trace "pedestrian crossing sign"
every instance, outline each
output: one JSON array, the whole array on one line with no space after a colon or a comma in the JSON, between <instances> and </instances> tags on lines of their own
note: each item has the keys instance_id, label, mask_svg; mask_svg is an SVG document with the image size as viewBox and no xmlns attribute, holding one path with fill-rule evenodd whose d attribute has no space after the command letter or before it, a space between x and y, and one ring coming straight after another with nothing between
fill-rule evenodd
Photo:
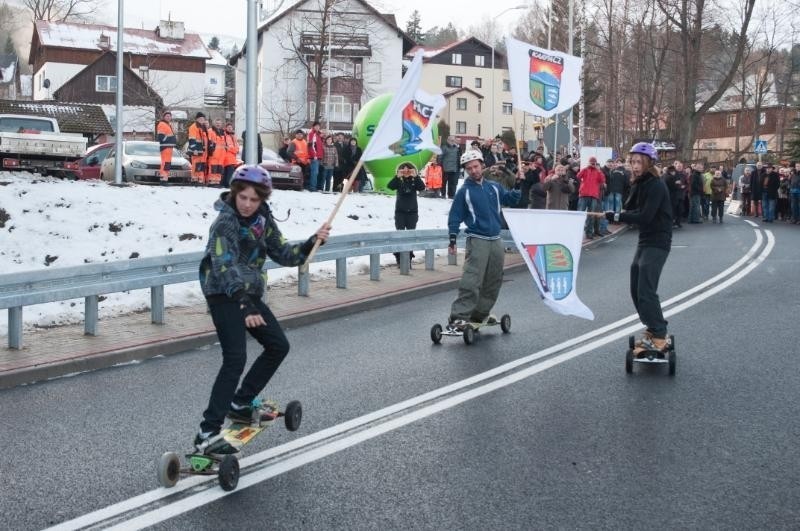
<instances>
[{"instance_id":1,"label":"pedestrian crossing sign","mask_svg":"<svg viewBox=\"0 0 800 531\"><path fill-rule=\"evenodd\" d=\"M765 154L768 152L767 147L767 141L765 140L757 140L755 141L755 145L754 152L757 154Z\"/></svg>"}]
</instances>

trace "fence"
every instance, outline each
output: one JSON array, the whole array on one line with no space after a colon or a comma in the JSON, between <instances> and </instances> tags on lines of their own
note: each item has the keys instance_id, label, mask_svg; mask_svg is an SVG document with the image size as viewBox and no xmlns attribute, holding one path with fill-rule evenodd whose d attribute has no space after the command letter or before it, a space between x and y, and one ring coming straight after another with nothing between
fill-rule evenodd
<instances>
[{"instance_id":1,"label":"fence","mask_svg":"<svg viewBox=\"0 0 800 531\"><path fill-rule=\"evenodd\" d=\"M23 307L32 305L80 298L84 298L84 334L97 335L99 297L104 294L149 288L151 297L151 322L164 324L165 314L164 286L198 280L198 265L204 253L196 252L154 257L0 275L0 309L8 309L8 348L22 348L23 324ZM380 281L380 254L400 252L400 274L410 274L410 251L425 251L425 269L434 270L435 250L447 248L448 235L446 230L414 230L355 234L331 237L315 256L313 262L336 261L336 284L338 288L347 289L347 258L362 256L370 256L370 280ZM310 277L305 267L298 267L298 295L305 296L309 295ZM515 247L509 231L503 231L502 236L508 247ZM284 267L268 259L265 269L275 269ZM449 255L450 264L456 264L456 256Z\"/></svg>"}]
</instances>

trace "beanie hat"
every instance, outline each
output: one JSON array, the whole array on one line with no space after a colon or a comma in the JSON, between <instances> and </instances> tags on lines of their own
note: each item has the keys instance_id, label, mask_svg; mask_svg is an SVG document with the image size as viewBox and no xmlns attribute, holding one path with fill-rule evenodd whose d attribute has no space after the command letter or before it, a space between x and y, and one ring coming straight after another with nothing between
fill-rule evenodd
<instances>
[{"instance_id":1,"label":"beanie hat","mask_svg":"<svg viewBox=\"0 0 800 531\"><path fill-rule=\"evenodd\" d=\"M200 112L197 112L195 119L201 118L205 118L206 117L204 113Z\"/></svg>"}]
</instances>

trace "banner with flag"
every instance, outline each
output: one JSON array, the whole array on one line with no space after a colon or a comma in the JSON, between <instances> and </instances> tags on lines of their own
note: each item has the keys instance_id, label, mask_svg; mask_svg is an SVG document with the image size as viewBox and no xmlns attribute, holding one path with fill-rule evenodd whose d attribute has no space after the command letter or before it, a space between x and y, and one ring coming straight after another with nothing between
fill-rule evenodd
<instances>
[{"instance_id":1,"label":"banner with flag","mask_svg":"<svg viewBox=\"0 0 800 531\"><path fill-rule=\"evenodd\" d=\"M362 155L364 161L411 155L427 149L437 154L442 153L433 136L432 131L436 115L447 103L442 95L431 95L419 88L422 72L423 51L417 51L400 85L378 123Z\"/></svg>"},{"instance_id":2,"label":"banner with flag","mask_svg":"<svg viewBox=\"0 0 800 531\"><path fill-rule=\"evenodd\" d=\"M503 213L515 242L531 273L536 287L545 304L554 312L564 315L572 315L593 321L595 315L577 296L577 279L586 213L582 212L554 210L543 210L503 209Z\"/></svg>"},{"instance_id":3,"label":"banner with flag","mask_svg":"<svg viewBox=\"0 0 800 531\"><path fill-rule=\"evenodd\" d=\"M512 101L514 108L545 118L569 109L579 102L581 92L580 75L583 62L581 58L560 52L539 48L513 38L506 37L507 55Z\"/></svg>"}]
</instances>

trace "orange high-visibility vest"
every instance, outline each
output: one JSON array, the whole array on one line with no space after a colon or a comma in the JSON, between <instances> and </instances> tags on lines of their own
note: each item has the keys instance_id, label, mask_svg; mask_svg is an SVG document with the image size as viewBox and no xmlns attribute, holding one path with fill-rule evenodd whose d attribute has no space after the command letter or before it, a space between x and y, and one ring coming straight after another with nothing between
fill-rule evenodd
<instances>
[{"instance_id":1,"label":"orange high-visibility vest","mask_svg":"<svg viewBox=\"0 0 800 531\"><path fill-rule=\"evenodd\" d=\"M436 164L428 166L425 176L425 184L428 189L438 189L442 188L443 180L443 171L441 165Z\"/></svg>"}]
</instances>

